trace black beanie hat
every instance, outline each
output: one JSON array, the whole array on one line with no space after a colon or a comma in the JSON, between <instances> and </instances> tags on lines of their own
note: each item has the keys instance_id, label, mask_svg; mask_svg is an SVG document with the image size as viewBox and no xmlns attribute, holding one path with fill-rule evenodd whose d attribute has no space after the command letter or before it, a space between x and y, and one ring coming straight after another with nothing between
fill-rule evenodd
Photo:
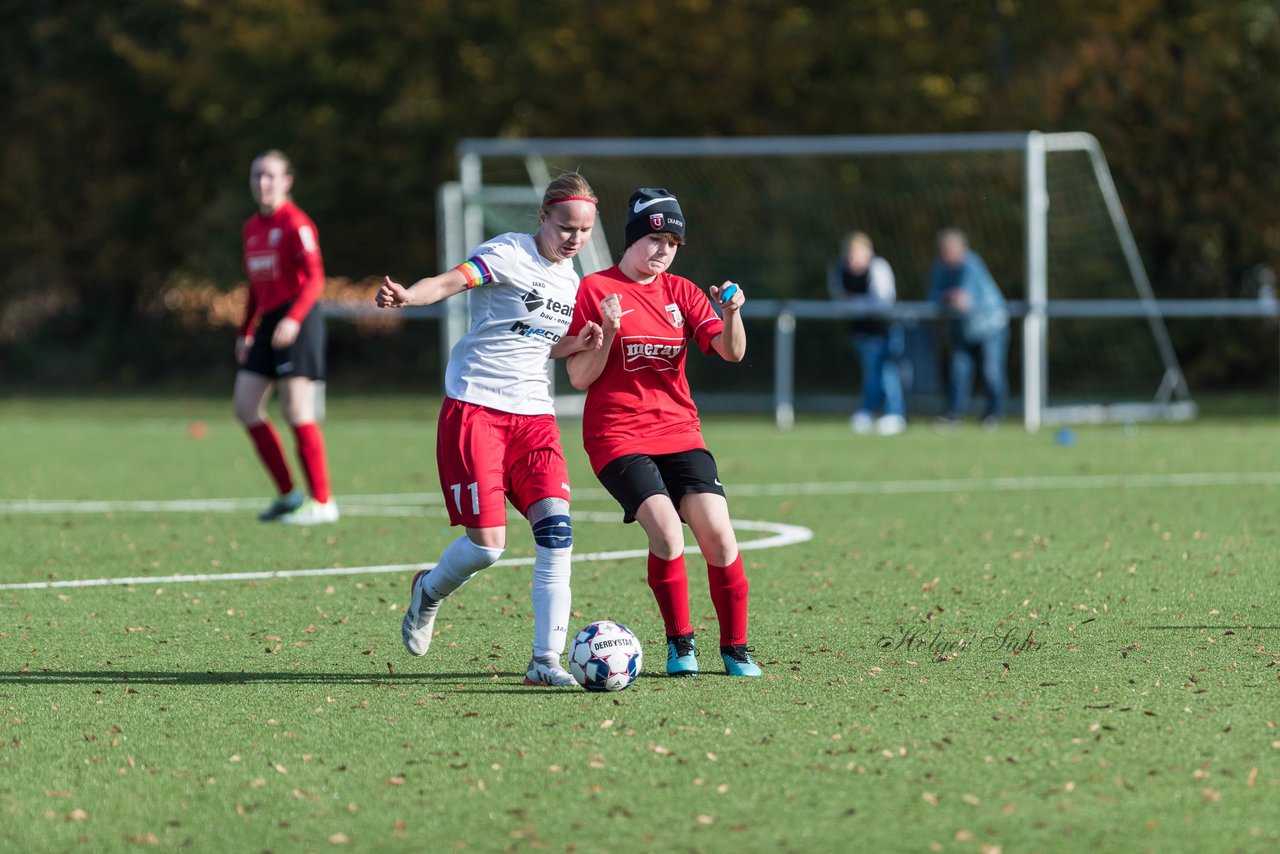
<instances>
[{"instance_id":1,"label":"black beanie hat","mask_svg":"<svg viewBox=\"0 0 1280 854\"><path fill-rule=\"evenodd\" d=\"M685 233L685 220L679 204L674 196L664 188L640 188L633 193L628 203L625 231L624 250L646 235L657 233L669 233L683 241Z\"/></svg>"}]
</instances>

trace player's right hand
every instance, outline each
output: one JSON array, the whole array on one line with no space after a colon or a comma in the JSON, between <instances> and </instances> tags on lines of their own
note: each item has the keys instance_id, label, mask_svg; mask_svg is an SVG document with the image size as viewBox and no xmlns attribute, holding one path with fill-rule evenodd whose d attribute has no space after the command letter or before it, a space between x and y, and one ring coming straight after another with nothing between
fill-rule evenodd
<instances>
[{"instance_id":1,"label":"player's right hand","mask_svg":"<svg viewBox=\"0 0 1280 854\"><path fill-rule=\"evenodd\" d=\"M250 336L241 336L236 338L235 349L235 357L237 364L244 365L246 361L254 339Z\"/></svg>"},{"instance_id":2,"label":"player's right hand","mask_svg":"<svg viewBox=\"0 0 1280 854\"><path fill-rule=\"evenodd\" d=\"M389 276L384 276L384 282L376 293L375 304L381 308L399 308L408 304L408 297L406 288L390 279Z\"/></svg>"},{"instance_id":3,"label":"player's right hand","mask_svg":"<svg viewBox=\"0 0 1280 854\"><path fill-rule=\"evenodd\" d=\"M613 293L601 299L600 308L603 329L616 332L620 327L622 313L619 294Z\"/></svg>"},{"instance_id":4,"label":"player's right hand","mask_svg":"<svg viewBox=\"0 0 1280 854\"><path fill-rule=\"evenodd\" d=\"M602 327L593 321L587 321L580 332L578 337L582 352L583 351L600 349L603 344L603 334Z\"/></svg>"}]
</instances>

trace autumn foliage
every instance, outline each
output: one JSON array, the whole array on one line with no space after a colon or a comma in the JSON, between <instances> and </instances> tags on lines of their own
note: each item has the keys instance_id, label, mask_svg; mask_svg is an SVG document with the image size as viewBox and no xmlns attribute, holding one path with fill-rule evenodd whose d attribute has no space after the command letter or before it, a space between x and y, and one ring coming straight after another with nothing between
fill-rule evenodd
<instances>
[{"instance_id":1,"label":"autumn foliage","mask_svg":"<svg viewBox=\"0 0 1280 854\"><path fill-rule=\"evenodd\" d=\"M436 269L435 188L456 175L454 145L463 136L634 136L885 133L993 130L1084 130L1102 139L1156 288L1165 297L1232 297L1247 294L1251 269L1280 264L1280 173L1272 166L1280 146L1280 17L1269 0L1130 0L957 0L910 3L882 0L847 3L685 0L643 3L398 0L356 4L302 0L134 0L126 5L74 0L64 3L0 3L0 221L0 364L19 365L24 379L65 347L77 349L80 380L155 375L148 352L171 349L181 326L149 311L177 282L196 281L229 291L239 283L238 233L251 208L245 181L251 156L269 146L288 150L298 166L296 198L319 224L329 274L357 280L385 272L409 278ZM1205 326L1177 333L1190 370L1215 379L1249 377L1249 347L1235 351Z\"/></svg>"}]
</instances>

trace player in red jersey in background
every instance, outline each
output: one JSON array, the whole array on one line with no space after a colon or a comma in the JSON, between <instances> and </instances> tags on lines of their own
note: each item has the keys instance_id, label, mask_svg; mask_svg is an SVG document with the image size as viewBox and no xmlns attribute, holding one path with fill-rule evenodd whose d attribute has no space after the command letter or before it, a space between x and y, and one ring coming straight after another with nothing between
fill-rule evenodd
<instances>
[{"instance_id":1,"label":"player in red jersey in background","mask_svg":"<svg viewBox=\"0 0 1280 854\"><path fill-rule=\"evenodd\" d=\"M698 673L694 633L690 620L682 522L688 522L707 564L709 585L720 628L720 648L726 673L736 676L761 676L747 645L748 585L716 464L705 444L685 373L687 344L693 340L702 351L737 363L745 356L746 338L739 311L745 299L741 289L729 282L709 288L724 314L721 320L708 298L693 282L666 272L684 239L686 221L676 199L666 189L640 188L628 202L624 253L616 266L583 279L569 335L591 322L601 324L603 337L602 348L572 355L567 368L574 387L587 392L582 427L585 448L598 479L622 506L626 523L638 520L649 538L648 581L664 620L668 644L667 673L681 677Z\"/></svg>"},{"instance_id":2,"label":"player in red jersey in background","mask_svg":"<svg viewBox=\"0 0 1280 854\"><path fill-rule=\"evenodd\" d=\"M258 519L303 525L337 522L339 511L331 497L324 438L316 422L314 381L325 379L325 326L316 304L323 286L324 272L315 223L289 198L293 182L292 164L284 154L273 149L258 156L251 165L250 190L259 210L245 222L243 232L244 263L249 285L248 303L234 350L239 367L233 393L234 414L245 427L279 494ZM278 383L282 410L295 435L299 458L310 487L310 498L296 487L279 437L265 414L265 405Z\"/></svg>"}]
</instances>

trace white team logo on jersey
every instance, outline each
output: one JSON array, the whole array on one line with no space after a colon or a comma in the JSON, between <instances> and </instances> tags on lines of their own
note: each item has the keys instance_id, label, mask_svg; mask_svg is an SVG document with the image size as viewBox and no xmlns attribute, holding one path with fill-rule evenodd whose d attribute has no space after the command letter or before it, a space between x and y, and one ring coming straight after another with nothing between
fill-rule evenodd
<instances>
[{"instance_id":1,"label":"white team logo on jersey","mask_svg":"<svg viewBox=\"0 0 1280 854\"><path fill-rule=\"evenodd\" d=\"M670 316L671 323L674 327L679 328L684 324L684 318L676 302L663 306Z\"/></svg>"},{"instance_id":2,"label":"white team logo on jersey","mask_svg":"<svg viewBox=\"0 0 1280 854\"><path fill-rule=\"evenodd\" d=\"M271 247L277 247L279 244L283 233L281 228L271 228L268 237L268 242Z\"/></svg>"},{"instance_id":3,"label":"white team logo on jersey","mask_svg":"<svg viewBox=\"0 0 1280 854\"><path fill-rule=\"evenodd\" d=\"M684 350L685 342L683 338L664 338L648 336L623 337L622 344L625 371L637 371L647 369L662 371L674 371L678 369L678 361Z\"/></svg>"},{"instance_id":4,"label":"white team logo on jersey","mask_svg":"<svg viewBox=\"0 0 1280 854\"><path fill-rule=\"evenodd\" d=\"M278 277L277 253L272 252L256 252L247 254L245 261L248 274L251 281L268 281Z\"/></svg>"},{"instance_id":5,"label":"white team logo on jersey","mask_svg":"<svg viewBox=\"0 0 1280 854\"><path fill-rule=\"evenodd\" d=\"M317 251L317 243L313 229L309 226L304 225L299 228L298 233L304 252L311 253Z\"/></svg>"}]
</instances>

